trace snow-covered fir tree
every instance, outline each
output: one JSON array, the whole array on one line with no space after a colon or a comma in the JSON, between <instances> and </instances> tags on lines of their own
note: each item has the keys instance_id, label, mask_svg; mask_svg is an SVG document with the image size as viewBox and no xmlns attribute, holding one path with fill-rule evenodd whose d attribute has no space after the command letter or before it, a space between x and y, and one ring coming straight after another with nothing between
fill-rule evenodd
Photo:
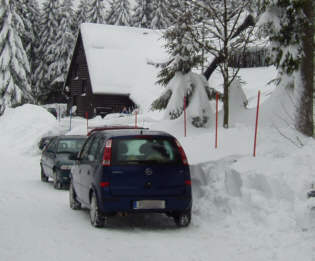
<instances>
[{"instance_id":1,"label":"snow-covered fir tree","mask_svg":"<svg viewBox=\"0 0 315 261\"><path fill-rule=\"evenodd\" d=\"M51 63L49 67L49 71L53 80L51 83L53 86L59 90L62 88L68 69L70 63L73 50L75 42L74 22L73 0L64 0L61 6L60 11L61 11L60 16L61 17L58 30L58 33L56 37L57 42L55 43L55 47L57 50L56 54L58 55L53 63Z\"/></svg>"},{"instance_id":2,"label":"snow-covered fir tree","mask_svg":"<svg viewBox=\"0 0 315 261\"><path fill-rule=\"evenodd\" d=\"M193 30L191 20L193 19L192 14L186 4L183 2L177 16L177 22L165 32L164 37L167 42L166 47L170 56L170 60L163 67L159 75L159 83L166 86L160 97L153 102L152 109L159 110L166 109L166 115L171 119L179 118L182 114L184 109L184 98L186 99L187 105L188 117L192 124L198 127L203 127L208 122L211 109L209 105L208 99L211 95L211 91L205 78L201 75L192 72L192 68L198 65L201 61L198 46L194 44L191 38L191 30Z\"/></svg>"},{"instance_id":3,"label":"snow-covered fir tree","mask_svg":"<svg viewBox=\"0 0 315 261\"><path fill-rule=\"evenodd\" d=\"M76 31L80 30L79 29L80 24L86 22L87 20L87 14L88 4L87 0L80 0L79 6L78 7L76 11L75 20Z\"/></svg>"},{"instance_id":4,"label":"snow-covered fir tree","mask_svg":"<svg viewBox=\"0 0 315 261\"><path fill-rule=\"evenodd\" d=\"M22 103L32 101L31 90L29 79L30 69L28 58L20 36L24 29L23 21L16 11L16 1L0 0L0 103L9 106L15 106Z\"/></svg>"},{"instance_id":5,"label":"snow-covered fir tree","mask_svg":"<svg viewBox=\"0 0 315 261\"><path fill-rule=\"evenodd\" d=\"M136 4L134 8L133 17L132 15L133 26L137 27L148 28L150 27L152 19L153 7L153 0L136 0Z\"/></svg>"},{"instance_id":6,"label":"snow-covered fir tree","mask_svg":"<svg viewBox=\"0 0 315 261\"><path fill-rule=\"evenodd\" d=\"M38 52L40 56L40 63L36 70L35 75L37 82L39 91L39 95L38 100L41 102L47 102L47 100L55 91L52 83L61 75L54 70L49 70L53 68L52 64L56 62L57 58L59 58L59 51L57 45L59 33L59 26L61 19L61 6L59 0L46 0L43 4L40 26L41 26L39 35L40 37L40 44Z\"/></svg>"},{"instance_id":7,"label":"snow-covered fir tree","mask_svg":"<svg viewBox=\"0 0 315 261\"><path fill-rule=\"evenodd\" d=\"M131 26L132 24L132 20L130 12L130 5L129 0L113 0L110 4L110 8L106 19L108 24L117 25L127 26Z\"/></svg>"},{"instance_id":8,"label":"snow-covered fir tree","mask_svg":"<svg viewBox=\"0 0 315 261\"><path fill-rule=\"evenodd\" d=\"M24 30L22 32L21 37L24 48L27 54L30 66L30 74L28 75L32 90L32 95L34 98L38 96L38 91L36 88L37 84L36 83L36 78L34 77L35 71L39 63L39 59L37 50L39 46L39 40L38 33L40 29L39 21L40 15L40 9L37 0L21 0L16 2L17 8L17 12L21 18L23 22L24 26Z\"/></svg>"},{"instance_id":9,"label":"snow-covered fir tree","mask_svg":"<svg viewBox=\"0 0 315 261\"><path fill-rule=\"evenodd\" d=\"M165 29L169 27L174 21L174 17L172 12L169 11L171 7L168 1L164 0L153 0L153 7L154 5L152 16L152 20L150 26L150 28L155 29Z\"/></svg>"},{"instance_id":10,"label":"snow-covered fir tree","mask_svg":"<svg viewBox=\"0 0 315 261\"><path fill-rule=\"evenodd\" d=\"M106 24L106 11L104 3L104 0L89 0L88 3L86 15L86 22L101 24Z\"/></svg>"},{"instance_id":11,"label":"snow-covered fir tree","mask_svg":"<svg viewBox=\"0 0 315 261\"><path fill-rule=\"evenodd\" d=\"M294 87L295 96L294 99L296 111L294 126L308 136L314 136L313 100L314 90L314 59L312 59L314 52L314 34L315 28L314 23L315 17L314 13L315 5L314 0L269 0L263 2L263 6L264 12L260 20L260 24L267 33L270 38L272 45L272 59L278 68L283 86L289 86Z\"/></svg>"}]
</instances>

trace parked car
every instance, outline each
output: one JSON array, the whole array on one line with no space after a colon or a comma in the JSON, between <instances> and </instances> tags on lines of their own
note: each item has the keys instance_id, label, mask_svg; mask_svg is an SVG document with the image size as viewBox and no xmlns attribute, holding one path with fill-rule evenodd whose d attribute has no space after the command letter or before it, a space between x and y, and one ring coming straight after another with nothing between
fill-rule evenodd
<instances>
[{"instance_id":1,"label":"parked car","mask_svg":"<svg viewBox=\"0 0 315 261\"><path fill-rule=\"evenodd\" d=\"M42 154L40 163L41 171L41 180L44 182L48 182L49 178L53 179L54 188L59 189L69 186L70 176L69 178L70 170L74 162L74 161L69 158L70 156L79 152L86 139L86 136L76 135L70 136L60 136L54 137L44 150Z\"/></svg>"},{"instance_id":2,"label":"parked car","mask_svg":"<svg viewBox=\"0 0 315 261\"><path fill-rule=\"evenodd\" d=\"M73 158L76 162L71 171L71 178L69 192L70 207L75 210L84 207L89 209L91 224L96 227L101 227L107 224L108 217L118 214L139 213L164 213L174 218L175 223L180 227L189 226L191 219L192 196L191 191L191 181L189 167L185 152L177 140L172 136L164 132L159 132L143 129L123 129L121 130L114 130L96 131L88 138L78 156Z\"/></svg>"},{"instance_id":3,"label":"parked car","mask_svg":"<svg viewBox=\"0 0 315 261\"><path fill-rule=\"evenodd\" d=\"M56 119L57 117L57 112L56 108L47 108L47 111L51 113Z\"/></svg>"},{"instance_id":4,"label":"parked car","mask_svg":"<svg viewBox=\"0 0 315 261\"><path fill-rule=\"evenodd\" d=\"M38 148L41 150L43 150L44 149L47 144L48 146L48 144L52 139L56 137L57 136L44 136L46 137L42 137L39 142L38 144Z\"/></svg>"}]
</instances>

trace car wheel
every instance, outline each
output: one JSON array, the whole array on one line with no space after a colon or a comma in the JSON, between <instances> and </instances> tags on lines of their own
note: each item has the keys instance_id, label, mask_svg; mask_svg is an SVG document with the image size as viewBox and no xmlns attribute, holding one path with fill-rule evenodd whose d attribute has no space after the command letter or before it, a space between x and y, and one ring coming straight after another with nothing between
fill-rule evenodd
<instances>
[{"instance_id":1,"label":"car wheel","mask_svg":"<svg viewBox=\"0 0 315 261\"><path fill-rule=\"evenodd\" d=\"M101 212L99 210L97 199L95 193L92 193L90 207L90 218L91 224L95 227L103 227L105 223L105 219Z\"/></svg>"},{"instance_id":2,"label":"car wheel","mask_svg":"<svg viewBox=\"0 0 315 261\"><path fill-rule=\"evenodd\" d=\"M77 210L81 209L81 205L80 202L77 201L75 192L73 186L72 182L71 181L69 188L69 198L70 208L75 209L73 210Z\"/></svg>"},{"instance_id":3,"label":"car wheel","mask_svg":"<svg viewBox=\"0 0 315 261\"><path fill-rule=\"evenodd\" d=\"M189 226L189 225L191 221L191 210L187 211L186 211L178 214L174 216L174 220L176 225L179 227L185 227Z\"/></svg>"},{"instance_id":4,"label":"car wheel","mask_svg":"<svg viewBox=\"0 0 315 261\"><path fill-rule=\"evenodd\" d=\"M42 165L41 167L41 181L44 182L48 182L48 178L49 179L45 174Z\"/></svg>"}]
</instances>

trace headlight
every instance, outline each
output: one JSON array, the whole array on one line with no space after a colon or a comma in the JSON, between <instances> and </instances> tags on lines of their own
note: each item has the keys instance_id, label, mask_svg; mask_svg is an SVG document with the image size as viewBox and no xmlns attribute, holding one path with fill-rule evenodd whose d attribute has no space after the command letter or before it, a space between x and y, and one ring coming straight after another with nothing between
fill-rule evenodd
<instances>
[{"instance_id":1,"label":"headlight","mask_svg":"<svg viewBox=\"0 0 315 261\"><path fill-rule=\"evenodd\" d=\"M60 168L62 170L70 170L72 167L72 165L61 165Z\"/></svg>"}]
</instances>

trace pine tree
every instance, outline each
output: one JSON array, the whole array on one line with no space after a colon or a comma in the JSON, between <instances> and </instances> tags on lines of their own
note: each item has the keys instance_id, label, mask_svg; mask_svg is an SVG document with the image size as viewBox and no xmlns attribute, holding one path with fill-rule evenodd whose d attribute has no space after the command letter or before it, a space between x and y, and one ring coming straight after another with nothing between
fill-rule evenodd
<instances>
[{"instance_id":1,"label":"pine tree","mask_svg":"<svg viewBox=\"0 0 315 261\"><path fill-rule=\"evenodd\" d=\"M27 54L30 66L30 74L28 75L29 79L28 79L31 84L32 90L32 95L35 99L37 97L36 78L34 77L35 71L39 63L39 58L37 52L39 45L38 33L40 29L39 23L40 11L39 5L37 0L21 0L16 2L17 8L17 12L20 16L22 20L24 25L24 29L21 35L22 42Z\"/></svg>"},{"instance_id":2,"label":"pine tree","mask_svg":"<svg viewBox=\"0 0 315 261\"><path fill-rule=\"evenodd\" d=\"M108 24L117 25L123 25L128 26L132 25L131 22L130 8L130 4L128 0L113 0L110 5L110 9L106 20Z\"/></svg>"},{"instance_id":3,"label":"pine tree","mask_svg":"<svg viewBox=\"0 0 315 261\"><path fill-rule=\"evenodd\" d=\"M184 109L184 97L186 97L190 122L197 127L203 127L208 122L209 116L211 110L209 106L208 100L212 94L212 91L209 87L207 82L203 76L193 73L192 69L202 62L198 47L191 39L191 30L193 30L192 22L193 16L186 3L181 3L180 9L177 14L177 22L165 32L164 37L167 41L166 46L171 59L163 67L159 74L159 83L166 87L161 96L152 103L152 109L157 110L166 109L167 116L171 119L179 118L182 114Z\"/></svg>"},{"instance_id":4,"label":"pine tree","mask_svg":"<svg viewBox=\"0 0 315 261\"><path fill-rule=\"evenodd\" d=\"M55 79L51 83L57 85L56 87L60 89L64 83L65 79L71 59L72 52L74 47L75 40L74 25L73 12L74 14L73 7L73 0L65 0L61 6L61 15L60 13L61 18L58 30L58 33L56 37L57 42L55 43L57 58L49 67L49 70L54 78L51 79Z\"/></svg>"},{"instance_id":5,"label":"pine tree","mask_svg":"<svg viewBox=\"0 0 315 261\"><path fill-rule=\"evenodd\" d=\"M61 13L61 8L59 0L46 0L43 4L43 8L41 17L40 22L41 20L40 26L41 26L39 35L40 37L40 45L38 51L40 58L40 63L36 70L35 75L37 83L37 87L39 91L38 98L40 102L45 103L49 98L54 91L53 83L59 75L56 72L52 64L56 62L56 59L59 57L57 45L57 35L59 35L59 26L61 19L60 15Z\"/></svg>"},{"instance_id":6,"label":"pine tree","mask_svg":"<svg viewBox=\"0 0 315 261\"><path fill-rule=\"evenodd\" d=\"M134 8L134 13L132 17L133 22L133 26L137 27L148 28L150 27L152 19L153 5L152 0L136 0L136 4Z\"/></svg>"},{"instance_id":7,"label":"pine tree","mask_svg":"<svg viewBox=\"0 0 315 261\"><path fill-rule=\"evenodd\" d=\"M104 2L103 0L92 0L88 2L86 17L86 21L92 23L102 24L106 24L106 14Z\"/></svg>"},{"instance_id":8,"label":"pine tree","mask_svg":"<svg viewBox=\"0 0 315 261\"><path fill-rule=\"evenodd\" d=\"M23 45L20 35L23 34L24 26L21 18L16 11L16 1L2 0L0 2L0 104L4 104L10 106L15 106L23 103L32 101L31 90L29 80L30 67L26 52Z\"/></svg>"},{"instance_id":9,"label":"pine tree","mask_svg":"<svg viewBox=\"0 0 315 261\"><path fill-rule=\"evenodd\" d=\"M165 0L153 0L154 6L152 16L152 20L150 24L150 28L155 29L167 29L173 22L174 24L174 17L170 11L169 11L171 7L169 3Z\"/></svg>"},{"instance_id":10,"label":"pine tree","mask_svg":"<svg viewBox=\"0 0 315 261\"><path fill-rule=\"evenodd\" d=\"M314 77L313 73L314 67L314 59L311 59L314 51L314 11L315 5L313 0L270 0L264 2L263 8L264 14L264 28L269 36L272 44L272 60L278 68L282 79L287 79L281 84L286 85L292 85L295 89L297 94L295 106L297 110L295 117L295 125L298 130L309 136L314 135L313 116L313 103L314 83ZM296 72L300 73L303 80L296 84L294 82L294 76L296 76Z\"/></svg>"},{"instance_id":11,"label":"pine tree","mask_svg":"<svg viewBox=\"0 0 315 261\"><path fill-rule=\"evenodd\" d=\"M87 14L88 4L87 0L80 0L80 2L78 8L76 12L76 18L75 22L76 30L77 32L79 29L79 27L81 23L87 22Z\"/></svg>"}]
</instances>

